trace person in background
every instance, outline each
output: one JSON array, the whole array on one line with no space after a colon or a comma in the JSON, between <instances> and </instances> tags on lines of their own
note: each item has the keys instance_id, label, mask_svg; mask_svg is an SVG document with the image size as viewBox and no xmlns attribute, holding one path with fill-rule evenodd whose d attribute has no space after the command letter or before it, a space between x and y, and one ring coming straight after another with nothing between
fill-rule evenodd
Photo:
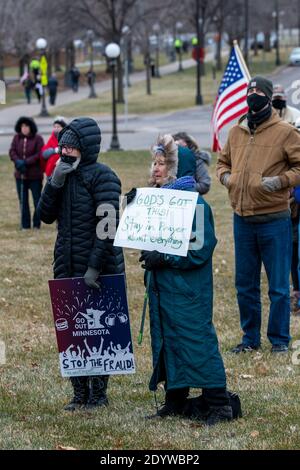
<instances>
[{"instance_id":1,"label":"person in background","mask_svg":"<svg viewBox=\"0 0 300 470\"><path fill-rule=\"evenodd\" d=\"M299 238L299 228L300 212L299 208L300 200L300 186L291 189L290 194L290 199L291 219L292 223L293 245L292 259L291 272L292 284L293 290L291 296L291 313L294 315L300 315L300 294L299 271L300 261ZM296 129L300 132L300 116L296 120L295 125Z\"/></svg>"},{"instance_id":2,"label":"person in background","mask_svg":"<svg viewBox=\"0 0 300 470\"><path fill-rule=\"evenodd\" d=\"M209 152L201 150L200 149L195 139L190 135L185 132L179 132L175 134L174 133L173 137L178 145L189 148L195 156L196 160L196 170L194 175L196 182L196 189L200 195L204 195L209 191L211 184L211 178L208 172L208 168L211 162L211 155Z\"/></svg>"},{"instance_id":3,"label":"person in background","mask_svg":"<svg viewBox=\"0 0 300 470\"><path fill-rule=\"evenodd\" d=\"M287 105L287 97L284 88L281 84L275 84L273 88L272 105L276 110L279 115L284 121L289 123L295 125L296 121L300 116L300 112L297 108Z\"/></svg>"},{"instance_id":4,"label":"person in background","mask_svg":"<svg viewBox=\"0 0 300 470\"><path fill-rule=\"evenodd\" d=\"M41 76L39 75L37 75L36 80L34 86L34 87L36 94L38 102L40 103L42 97L44 92L43 87L41 83Z\"/></svg>"},{"instance_id":5,"label":"person in background","mask_svg":"<svg viewBox=\"0 0 300 470\"><path fill-rule=\"evenodd\" d=\"M50 105L54 106L56 101L57 91L58 86L58 82L57 78L55 74L53 74L49 77L48 81L49 99Z\"/></svg>"},{"instance_id":6,"label":"person in background","mask_svg":"<svg viewBox=\"0 0 300 470\"><path fill-rule=\"evenodd\" d=\"M19 118L15 126L15 130L16 134L13 139L9 152L10 159L14 162L15 168L15 174L17 190L20 203L21 217L21 229L29 229L31 226L31 219L29 203L29 190L31 191L35 210L33 216L33 228L39 229L41 224L39 215L37 208L41 193L43 175L40 163L40 153L44 143L43 139L38 133L37 126L32 118L23 116Z\"/></svg>"},{"instance_id":7,"label":"person in background","mask_svg":"<svg viewBox=\"0 0 300 470\"><path fill-rule=\"evenodd\" d=\"M299 217L299 207L294 198L294 188L291 188L290 208L291 212L292 232L293 240L292 251L291 275L292 279L293 291L291 295L291 312L293 313L298 312L299 308L300 295L300 291L298 269L298 245L299 235L298 231ZM281 84L276 84L273 88L272 106L275 108L282 120L296 127L296 123L300 118L300 112L297 108L287 105L287 97L284 88Z\"/></svg>"},{"instance_id":8,"label":"person in background","mask_svg":"<svg viewBox=\"0 0 300 470\"><path fill-rule=\"evenodd\" d=\"M293 291L291 299L291 313L296 316L300 316L300 287L299 282L300 260L299 233L299 220L300 190L300 186L296 186L291 195L294 203L290 206L294 208L294 218L292 218L293 232L293 255L292 270L291 270L293 286Z\"/></svg>"},{"instance_id":9,"label":"person in background","mask_svg":"<svg viewBox=\"0 0 300 470\"><path fill-rule=\"evenodd\" d=\"M48 179L52 174L54 169L57 162L60 157L60 154L58 144L58 137L59 133L67 124L65 119L61 116L57 116L54 120L53 125L53 129L52 133L47 142L43 147L41 151L41 166Z\"/></svg>"},{"instance_id":10,"label":"person in background","mask_svg":"<svg viewBox=\"0 0 300 470\"><path fill-rule=\"evenodd\" d=\"M71 69L70 72L71 83L71 87L74 92L78 92L79 85L80 73L79 69L74 65Z\"/></svg>"},{"instance_id":11,"label":"person in background","mask_svg":"<svg viewBox=\"0 0 300 470\"><path fill-rule=\"evenodd\" d=\"M29 66L34 78L34 83L36 83L38 75L40 74L40 62L37 58L33 58L31 61Z\"/></svg>"},{"instance_id":12,"label":"person in background","mask_svg":"<svg viewBox=\"0 0 300 470\"><path fill-rule=\"evenodd\" d=\"M34 83L31 79L30 75L27 71L22 77L20 81L24 88L24 91L27 102L27 104L30 104L31 102L31 96L32 90L34 87Z\"/></svg>"}]
</instances>

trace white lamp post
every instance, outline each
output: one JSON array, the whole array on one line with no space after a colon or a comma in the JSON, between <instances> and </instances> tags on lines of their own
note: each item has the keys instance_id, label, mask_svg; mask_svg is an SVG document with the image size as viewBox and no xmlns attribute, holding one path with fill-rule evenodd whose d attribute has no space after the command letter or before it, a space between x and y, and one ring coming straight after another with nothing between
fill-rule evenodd
<instances>
[{"instance_id":1,"label":"white lamp post","mask_svg":"<svg viewBox=\"0 0 300 470\"><path fill-rule=\"evenodd\" d=\"M120 150L120 146L117 133L116 103L115 82L115 72L116 60L120 54L120 48L118 44L114 43L109 43L105 49L105 55L108 57L110 66L112 71L112 120L113 124L112 135L110 150Z\"/></svg>"}]
</instances>

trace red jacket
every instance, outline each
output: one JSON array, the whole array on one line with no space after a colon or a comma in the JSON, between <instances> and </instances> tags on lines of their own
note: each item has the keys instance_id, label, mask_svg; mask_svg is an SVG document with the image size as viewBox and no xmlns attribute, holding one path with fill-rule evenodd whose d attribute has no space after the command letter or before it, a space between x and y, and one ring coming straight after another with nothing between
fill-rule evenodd
<instances>
[{"instance_id":1,"label":"red jacket","mask_svg":"<svg viewBox=\"0 0 300 470\"><path fill-rule=\"evenodd\" d=\"M20 133L19 133L14 136L9 152L10 158L15 164L16 160L26 160L26 170L23 176L25 179L32 180L43 179L43 173L40 164L40 153L44 143L43 138L39 134L31 135L27 137ZM16 170L14 174L17 179L21 179L21 173Z\"/></svg>"},{"instance_id":2,"label":"red jacket","mask_svg":"<svg viewBox=\"0 0 300 470\"><path fill-rule=\"evenodd\" d=\"M41 151L41 166L47 177L51 176L55 167L56 163L60 157L60 155L56 153L53 153L46 161L43 157L43 152L49 148L57 148L58 146L58 140L54 132L55 131L53 131L48 141L43 147Z\"/></svg>"}]
</instances>

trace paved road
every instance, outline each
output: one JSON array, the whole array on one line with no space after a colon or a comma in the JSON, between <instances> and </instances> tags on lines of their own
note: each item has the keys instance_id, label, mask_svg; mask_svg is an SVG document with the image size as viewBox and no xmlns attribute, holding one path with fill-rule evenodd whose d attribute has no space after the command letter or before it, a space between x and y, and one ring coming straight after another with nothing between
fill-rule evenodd
<instances>
[{"instance_id":1,"label":"paved road","mask_svg":"<svg viewBox=\"0 0 300 470\"><path fill-rule=\"evenodd\" d=\"M296 66L294 67L287 67L283 69L277 74L272 75L272 80L274 84L280 83L284 86L288 96L288 103L292 106L294 106L300 109L300 68Z\"/></svg>"},{"instance_id":2,"label":"paved road","mask_svg":"<svg viewBox=\"0 0 300 470\"><path fill-rule=\"evenodd\" d=\"M119 116L118 123L118 131L120 144L123 149L128 150L148 149L155 141L159 133L186 131L190 132L199 142L202 147L210 148L211 144L211 135L210 122L212 110L212 106L205 105L164 114L137 116L129 115L126 123L123 116ZM13 125L15 117L20 115L20 107L15 107L14 111L11 113L12 108L7 108L6 112L0 112L0 155L6 154L11 141ZM300 84L299 82L298 91L299 103L292 103L293 94L298 92L292 87L296 80L300 80L300 68L286 67L288 68L282 68L275 74L270 77L274 83L280 82L287 88L288 92L289 103L299 107L300 101ZM108 150L111 139L111 119L100 117L99 122L102 132L102 150ZM40 131L46 138L49 134L51 129L51 120L43 118L37 118ZM144 73L134 75L133 80L139 81L144 79ZM169 68L164 69L163 73L170 73L173 65L176 71L177 64L170 64ZM222 132L220 140L225 141L228 128L225 128ZM71 92L65 92L66 95L61 97L61 100L69 100ZM109 89L110 83L104 82L98 86ZM32 109L31 115L37 114L39 107L35 110ZM86 98L87 89L81 91ZM1 129L8 134L1 136ZM187 62L185 66L191 66L193 62ZM18 111L17 115L13 115Z\"/></svg>"}]
</instances>

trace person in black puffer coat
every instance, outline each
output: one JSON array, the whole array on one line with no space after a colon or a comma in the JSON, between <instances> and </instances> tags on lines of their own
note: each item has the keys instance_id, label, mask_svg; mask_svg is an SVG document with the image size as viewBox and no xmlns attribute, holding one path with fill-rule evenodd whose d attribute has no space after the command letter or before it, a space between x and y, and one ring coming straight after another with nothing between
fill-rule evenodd
<instances>
[{"instance_id":1,"label":"person in black puffer coat","mask_svg":"<svg viewBox=\"0 0 300 470\"><path fill-rule=\"evenodd\" d=\"M119 179L113 171L106 165L97 163L101 140L100 128L92 118L76 118L59 133L59 145L61 157L56 166L52 176L47 183L42 194L39 205L41 220L47 224L58 221L58 232L54 255L54 278L83 277L88 287L99 288L97 281L99 274L119 274L125 271L123 253L121 248L113 246L113 235L103 239L97 237L96 228L102 217L95 214L100 205L108 204L116 210L110 221L109 210L107 219L116 228L119 218L119 199L121 192L121 184ZM108 376L93 376L91 377L74 377L70 378L74 391L74 396L72 400L64 409L72 411L83 406L89 408L108 404L106 393ZM102 219L108 214L104 213Z\"/></svg>"}]
</instances>

